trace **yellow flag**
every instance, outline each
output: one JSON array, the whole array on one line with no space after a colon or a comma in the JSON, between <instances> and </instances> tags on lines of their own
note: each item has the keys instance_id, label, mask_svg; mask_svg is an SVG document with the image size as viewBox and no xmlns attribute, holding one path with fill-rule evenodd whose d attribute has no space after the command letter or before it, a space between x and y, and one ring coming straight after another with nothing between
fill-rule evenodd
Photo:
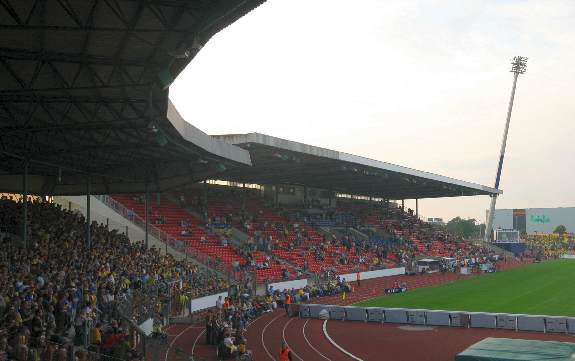
<instances>
[{"instance_id":1,"label":"yellow flag","mask_svg":"<svg viewBox=\"0 0 575 361\"><path fill-rule=\"evenodd\" d=\"M346 298L346 292L344 291L342 295L342 300L345 300Z\"/></svg>"}]
</instances>

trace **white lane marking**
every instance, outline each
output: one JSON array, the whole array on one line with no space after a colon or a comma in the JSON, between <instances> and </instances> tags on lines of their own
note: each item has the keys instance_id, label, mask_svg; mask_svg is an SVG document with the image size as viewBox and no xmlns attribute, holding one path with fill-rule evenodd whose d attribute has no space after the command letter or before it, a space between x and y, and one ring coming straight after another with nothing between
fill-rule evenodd
<instances>
[{"instance_id":1,"label":"white lane marking","mask_svg":"<svg viewBox=\"0 0 575 361\"><path fill-rule=\"evenodd\" d=\"M270 324L274 322L274 321L285 314L281 313L279 315L275 317L270 321L266 324L262 331L261 336L261 343L264 348L264 349L267 354L271 359L271 360L276 361L276 360L271 354L265 344L264 340L264 336L265 332Z\"/></svg>"},{"instance_id":2,"label":"white lane marking","mask_svg":"<svg viewBox=\"0 0 575 361\"><path fill-rule=\"evenodd\" d=\"M247 325L246 330L250 328L254 323L263 318L264 315L265 317L265 314L262 314Z\"/></svg>"},{"instance_id":3,"label":"white lane marking","mask_svg":"<svg viewBox=\"0 0 575 361\"><path fill-rule=\"evenodd\" d=\"M320 352L311 344L306 335L305 331L307 324L308 323L310 319L307 319L303 326L302 331L304 338L308 345L309 346L317 353L323 358L329 361L331 361L331 360Z\"/></svg>"},{"instance_id":4,"label":"white lane marking","mask_svg":"<svg viewBox=\"0 0 575 361\"><path fill-rule=\"evenodd\" d=\"M191 352L192 356L195 356L195 353L194 355L196 345L201 336L206 332L205 328L200 326L190 326L186 329L195 328L203 328L202 332L200 332L196 338L193 344ZM263 315L262 315L251 322L247 327L248 328L254 324L257 321L262 318Z\"/></svg>"},{"instance_id":5,"label":"white lane marking","mask_svg":"<svg viewBox=\"0 0 575 361\"><path fill-rule=\"evenodd\" d=\"M339 345L331 338L327 332L327 327L326 329L327 321L326 319L323 324L323 332L326 337L332 345L339 349L342 352L349 357L357 361L363 361L363 360L354 355L347 351Z\"/></svg>"},{"instance_id":6,"label":"white lane marking","mask_svg":"<svg viewBox=\"0 0 575 361\"><path fill-rule=\"evenodd\" d=\"M191 329L203 329L206 327L196 326L191 326L187 328ZM177 335L179 333L175 332L177 333L172 333L166 332L167 336L172 337Z\"/></svg>"},{"instance_id":7,"label":"white lane marking","mask_svg":"<svg viewBox=\"0 0 575 361\"><path fill-rule=\"evenodd\" d=\"M194 353L196 345L198 341L202 334L203 334L207 331L205 329L201 332L200 333L196 338L193 344L191 352L193 358L195 356Z\"/></svg>"},{"instance_id":8,"label":"white lane marking","mask_svg":"<svg viewBox=\"0 0 575 361\"><path fill-rule=\"evenodd\" d=\"M283 341L288 345L289 348L289 344L286 339L285 334L285 330L288 325L293 319L294 318L290 318L286 323L284 326L282 330L282 337ZM292 348L291 351L296 357L302 361L304 361Z\"/></svg>"},{"instance_id":9,"label":"white lane marking","mask_svg":"<svg viewBox=\"0 0 575 361\"><path fill-rule=\"evenodd\" d=\"M190 329L195 326L189 326L183 330L178 334L175 337L171 342L166 351L164 361L167 361L169 353L173 345L178 338L189 329Z\"/></svg>"}]
</instances>

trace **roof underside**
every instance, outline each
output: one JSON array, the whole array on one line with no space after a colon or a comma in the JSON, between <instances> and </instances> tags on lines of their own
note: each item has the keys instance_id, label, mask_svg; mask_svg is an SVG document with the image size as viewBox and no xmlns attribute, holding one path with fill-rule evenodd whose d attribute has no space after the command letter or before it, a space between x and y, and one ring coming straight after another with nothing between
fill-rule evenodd
<instances>
[{"instance_id":1,"label":"roof underside","mask_svg":"<svg viewBox=\"0 0 575 361\"><path fill-rule=\"evenodd\" d=\"M365 158L256 133L240 135L225 135L214 137L239 146L250 151L253 167L245 167L228 170L220 174L220 179L247 183L270 184L292 184L332 190L341 193L396 199L414 199L497 194L501 191L480 185Z\"/></svg>"},{"instance_id":2,"label":"roof underside","mask_svg":"<svg viewBox=\"0 0 575 361\"><path fill-rule=\"evenodd\" d=\"M143 192L147 185L151 191L167 190L208 178L214 178L261 184L298 184L353 194L399 199L491 194L498 192L490 188L351 155L257 134L223 137L226 142L212 138L185 122L168 100L168 86L213 35L263 2L257 0L0 0L0 192L22 191L24 164L28 164L28 191L37 194L86 194L88 177L92 193Z\"/></svg>"},{"instance_id":3,"label":"roof underside","mask_svg":"<svg viewBox=\"0 0 575 361\"><path fill-rule=\"evenodd\" d=\"M213 35L260 4L262 0L1 0L0 9L0 191L21 191L24 160L29 160L29 191L38 194L82 194L86 192L86 180L89 173L94 193L127 192L142 192L147 182L156 191L215 176L222 171L250 163L248 154L234 147L216 142L212 145L209 137L181 121L176 112L169 116L168 85Z\"/></svg>"}]
</instances>

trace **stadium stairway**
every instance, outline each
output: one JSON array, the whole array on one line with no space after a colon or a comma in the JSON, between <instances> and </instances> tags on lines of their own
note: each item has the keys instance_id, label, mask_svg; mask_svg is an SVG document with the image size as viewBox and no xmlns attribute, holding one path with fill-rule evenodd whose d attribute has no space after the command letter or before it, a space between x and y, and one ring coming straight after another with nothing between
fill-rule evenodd
<instances>
[{"instance_id":1,"label":"stadium stairway","mask_svg":"<svg viewBox=\"0 0 575 361\"><path fill-rule=\"evenodd\" d=\"M250 224L250 228L245 233L253 238L258 231L265 237L269 237L278 242L279 248L274 249L273 254L280 259L282 264L289 266L290 273L293 268L302 268L306 259L309 265L309 271L317 272L323 269L335 267L339 273L354 272L354 263L358 257L353 255L349 265L336 265L332 254L341 250L330 246L326 251L325 261L320 261L311 256L301 256L301 254L309 253L309 248L320 243L324 237L322 232L304 222L292 221L282 215L278 215L276 210L267 207L260 197L249 197L245 202L245 210L256 217ZM208 214L212 220L220 220L230 216L236 220L242 212L242 202L241 195L236 192L235 196L229 193L227 197L214 195L209 198ZM291 251L287 250L290 242L294 242L298 231L306 235L307 242ZM257 280L262 280L271 275L277 278L281 274L276 270L258 271ZM234 222L232 227L242 227L240 223ZM267 274L264 276L258 274L263 272ZM287 228L288 234L284 233ZM297 223L298 227L293 226Z\"/></svg>"},{"instance_id":2,"label":"stadium stairway","mask_svg":"<svg viewBox=\"0 0 575 361\"><path fill-rule=\"evenodd\" d=\"M90 196L91 208L91 220L100 224L107 224L109 229L117 231L119 233L127 234L131 242L140 242L144 240L145 236L145 232L143 227L124 216L121 211L108 202L113 201L110 197L101 195ZM177 260L187 260L200 266L206 266L197 260L188 256L179 250L171 245L165 246L167 244L150 232L149 237L149 243L150 247L154 247L162 252L165 250ZM68 209L82 214L86 216L86 196L55 196L54 203L59 204L64 209ZM220 277L226 278L226 274L216 271Z\"/></svg>"},{"instance_id":3,"label":"stadium stairway","mask_svg":"<svg viewBox=\"0 0 575 361\"><path fill-rule=\"evenodd\" d=\"M200 220L181 207L170 200L162 197L159 205L154 202L150 202L150 224L166 233L172 238L183 242L187 245L214 259L220 259L225 266L230 269L233 261L237 261L241 263L246 262L230 247L224 247L219 244L217 238L213 235L206 232ZM127 208L132 210L135 214L143 218L145 217L145 208L144 204L128 195L114 195L113 198ZM189 226L183 227L181 222L186 222ZM190 234L182 234L183 230L188 230Z\"/></svg>"},{"instance_id":4,"label":"stadium stairway","mask_svg":"<svg viewBox=\"0 0 575 361\"><path fill-rule=\"evenodd\" d=\"M232 272L233 263L237 262L241 265L245 265L246 261L232 246L222 246L216 235L206 231L201 220L169 198L162 197L159 204L150 203L150 223L167 234L174 239L184 242L187 246L210 258L220 260L228 272ZM259 283L265 280L277 281L282 279L282 270L287 267L291 279L296 274L291 266L272 261L269 268L255 270L256 279ZM135 214L143 218L145 214L144 204L128 195L114 195L113 198L127 208L132 210ZM263 263L266 255L262 252L253 252L254 258L257 263ZM184 228L181 224L182 220L190 226ZM181 234L185 230L189 230L190 234ZM161 218L162 222L157 224L156 220ZM197 256L197 252L191 254Z\"/></svg>"},{"instance_id":5,"label":"stadium stairway","mask_svg":"<svg viewBox=\"0 0 575 361\"><path fill-rule=\"evenodd\" d=\"M278 245L273 251L274 255L281 260L280 262L294 268L303 268L304 262L308 261L308 272L317 272L325 269L334 268L340 273L354 272L359 256L352 253L350 263L345 265L338 264L334 261L341 249L331 245L324 250L324 260L317 260L309 254L311 249L315 247L324 240L324 234L329 240L334 232L329 231L323 232L319 230L313 219L306 222L300 218L301 209L284 209L282 215L278 214L278 210L267 206L261 197L255 193L245 194L241 192L213 188L207 191L208 205L207 213L211 224L215 228L226 228L232 226L234 230L243 230L250 238L260 234L265 237L271 237ZM193 202L203 197L200 191L191 191L184 196ZM306 241L289 251L289 243L294 242L299 232ZM341 209L342 217L349 218L354 222L358 221L359 217L349 214L345 208L349 205L346 202L345 207ZM370 239L367 235L352 229L354 239ZM363 209L366 205L353 203L348 206ZM248 218L248 229L241 221L246 214ZM389 259L386 263L389 267L398 261L395 259ZM366 270L368 266L363 266L360 270ZM372 255L364 254L370 260ZM351 230L346 229L346 233Z\"/></svg>"}]
</instances>

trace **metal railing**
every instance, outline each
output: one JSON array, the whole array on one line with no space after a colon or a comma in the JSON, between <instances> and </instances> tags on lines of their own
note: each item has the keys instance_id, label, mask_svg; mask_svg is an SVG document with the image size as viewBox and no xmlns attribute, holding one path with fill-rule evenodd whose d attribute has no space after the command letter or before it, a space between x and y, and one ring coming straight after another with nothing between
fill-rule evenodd
<instances>
[{"instance_id":1,"label":"metal railing","mask_svg":"<svg viewBox=\"0 0 575 361\"><path fill-rule=\"evenodd\" d=\"M156 361L160 361L167 357L168 347L167 349L168 339L152 335L146 335L137 325L146 319L151 318L156 322L163 322L165 327L169 324L172 308L172 293L171 291L174 281L153 285L148 285L136 290L132 290L132 293L123 299L119 300L117 307L119 315L123 321L128 323L132 341L132 349L141 355L143 355L145 360ZM194 358L192 354L173 345L170 345L170 359L177 361L193 361ZM100 361L107 361L105 358Z\"/></svg>"},{"instance_id":2,"label":"metal railing","mask_svg":"<svg viewBox=\"0 0 575 361\"><path fill-rule=\"evenodd\" d=\"M43 348L36 348L36 352L32 352L32 359L36 359L34 355L37 353L37 357L41 360L47 355L52 354L54 358L61 357L63 352L65 354L67 360L94 361L126 361L128 358L120 358L112 356L112 355L91 349L69 345L49 341L45 341Z\"/></svg>"},{"instance_id":3,"label":"metal railing","mask_svg":"<svg viewBox=\"0 0 575 361\"><path fill-rule=\"evenodd\" d=\"M148 223L148 233L155 238L164 243L166 255L168 252L168 247L182 253L187 257L190 256L206 267L213 269L225 275L229 280L238 279L238 274L233 272L231 266L227 266L215 259L195 248L187 246L184 241L175 238L152 224ZM95 197L111 209L140 228L145 231L146 227L146 222L132 210L127 208L119 202L107 195L96 195Z\"/></svg>"}]
</instances>

